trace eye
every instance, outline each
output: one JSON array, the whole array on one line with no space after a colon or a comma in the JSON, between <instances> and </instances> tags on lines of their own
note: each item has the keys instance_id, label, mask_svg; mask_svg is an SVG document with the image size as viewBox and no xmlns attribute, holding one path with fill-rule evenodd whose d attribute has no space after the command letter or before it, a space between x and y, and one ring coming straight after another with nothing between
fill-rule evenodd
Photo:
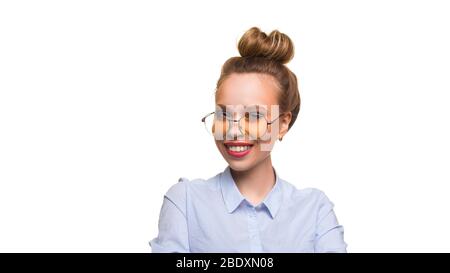
<instances>
[{"instance_id":1,"label":"eye","mask_svg":"<svg viewBox=\"0 0 450 273\"><path fill-rule=\"evenodd\" d=\"M217 119L226 119L230 117L230 114L224 111L220 111L222 110L218 111L217 111L215 115Z\"/></svg>"},{"instance_id":2,"label":"eye","mask_svg":"<svg viewBox=\"0 0 450 273\"><path fill-rule=\"evenodd\" d=\"M258 112L248 112L245 114L247 119L261 119L265 116L262 113Z\"/></svg>"}]
</instances>

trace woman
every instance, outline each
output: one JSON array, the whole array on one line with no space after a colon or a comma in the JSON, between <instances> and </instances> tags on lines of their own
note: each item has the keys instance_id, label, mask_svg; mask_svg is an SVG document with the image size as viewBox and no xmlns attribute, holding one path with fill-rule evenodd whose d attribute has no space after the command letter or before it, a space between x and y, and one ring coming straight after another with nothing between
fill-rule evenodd
<instances>
[{"instance_id":1,"label":"woman","mask_svg":"<svg viewBox=\"0 0 450 273\"><path fill-rule=\"evenodd\" d=\"M228 164L224 171L206 180L200 179L190 180L182 178L168 190L164 197L159 220L159 235L150 242L153 252L346 252L346 244L343 238L343 227L338 223L333 209L333 205L322 191L311 188L301 190L279 177L272 165L270 153L277 139L281 141L296 120L300 107L300 98L296 76L284 65L294 57L294 45L287 35L276 30L267 35L258 28L252 27L242 37L237 45L241 56L228 59L223 66L220 77L217 83L215 98L216 110L205 116L202 120L215 138L216 146Z\"/></svg>"}]
</instances>

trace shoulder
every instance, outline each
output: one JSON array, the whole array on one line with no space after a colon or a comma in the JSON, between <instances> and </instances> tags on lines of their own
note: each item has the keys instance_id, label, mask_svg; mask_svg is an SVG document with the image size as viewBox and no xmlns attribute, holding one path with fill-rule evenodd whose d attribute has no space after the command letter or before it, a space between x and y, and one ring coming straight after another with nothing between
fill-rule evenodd
<instances>
[{"instance_id":1,"label":"shoulder","mask_svg":"<svg viewBox=\"0 0 450 273\"><path fill-rule=\"evenodd\" d=\"M208 179L197 178L193 179L189 179L185 177L180 177L177 182L170 187L165 194L165 196L175 203L184 202L191 196L201 194L207 194L218 189L218 180L219 174L215 176Z\"/></svg>"},{"instance_id":2,"label":"shoulder","mask_svg":"<svg viewBox=\"0 0 450 273\"><path fill-rule=\"evenodd\" d=\"M329 199L327 195L321 190L316 188L310 187L300 189L289 183L285 181L284 185L286 185L287 191L287 196L290 202L297 204L301 203L303 205L307 204L317 207L315 208L320 208L324 206L333 206L333 203Z\"/></svg>"}]
</instances>

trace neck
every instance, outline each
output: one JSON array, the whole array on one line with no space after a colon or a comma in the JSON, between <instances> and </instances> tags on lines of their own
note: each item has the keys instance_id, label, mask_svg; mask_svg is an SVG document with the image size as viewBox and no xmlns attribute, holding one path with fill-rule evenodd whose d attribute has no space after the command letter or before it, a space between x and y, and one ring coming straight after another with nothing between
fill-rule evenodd
<instances>
[{"instance_id":1,"label":"neck","mask_svg":"<svg viewBox=\"0 0 450 273\"><path fill-rule=\"evenodd\" d=\"M271 159L270 155L257 165L250 169L245 171L235 171L230 169L232 176L239 190L244 197L250 202L254 205L259 204L272 189L275 183L275 175L272 166Z\"/></svg>"}]
</instances>

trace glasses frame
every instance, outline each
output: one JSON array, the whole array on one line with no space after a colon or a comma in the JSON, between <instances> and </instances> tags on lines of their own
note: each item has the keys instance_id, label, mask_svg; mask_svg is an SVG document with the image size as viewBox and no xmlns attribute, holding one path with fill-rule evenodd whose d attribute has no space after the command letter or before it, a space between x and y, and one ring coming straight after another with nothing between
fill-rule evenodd
<instances>
[{"instance_id":1,"label":"glasses frame","mask_svg":"<svg viewBox=\"0 0 450 273\"><path fill-rule=\"evenodd\" d=\"M241 127L240 123L241 119L245 117L245 115L244 115L238 119L235 119L227 117L226 118L228 122L229 127L226 133L227 135L228 131L232 128L232 123L238 122L238 127L242 135L246 135ZM283 115L286 113L281 113L274 119L270 121L268 121L265 115L262 116L266 122L266 126L264 134L260 137L258 138L261 138L266 135L268 127L268 126L272 124L277 120ZM213 114L216 114L216 111L215 111L205 115L201 120L205 127L206 130L206 118ZM211 134L212 134L212 132L208 132Z\"/></svg>"}]
</instances>

